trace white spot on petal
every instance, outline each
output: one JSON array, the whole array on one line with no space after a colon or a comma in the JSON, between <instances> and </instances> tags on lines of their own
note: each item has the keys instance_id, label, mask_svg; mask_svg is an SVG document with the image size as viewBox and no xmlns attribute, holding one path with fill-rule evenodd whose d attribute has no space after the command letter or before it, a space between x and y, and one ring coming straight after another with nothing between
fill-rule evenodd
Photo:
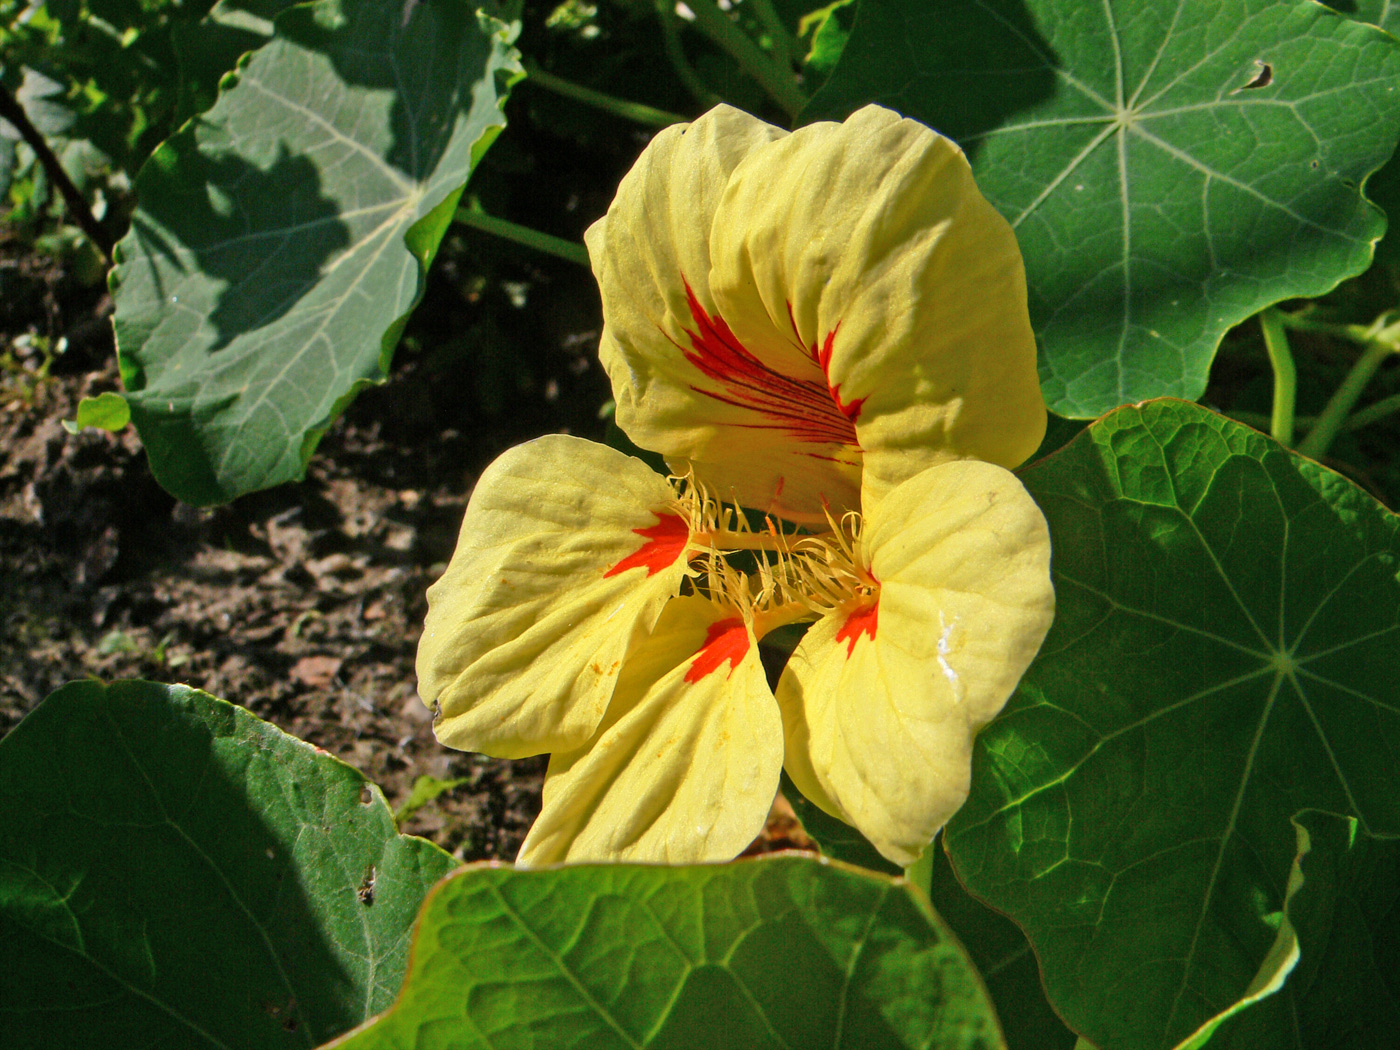
<instances>
[{"instance_id":1,"label":"white spot on petal","mask_svg":"<svg viewBox=\"0 0 1400 1050\"><path fill-rule=\"evenodd\" d=\"M938 644L938 654L937 658L943 673L952 688L954 702L961 702L964 690L959 676L948 661L947 657L952 650L952 634L960 622L956 617L951 625L946 622L943 614L940 609L940 626L941 632Z\"/></svg>"},{"instance_id":2,"label":"white spot on petal","mask_svg":"<svg viewBox=\"0 0 1400 1050\"><path fill-rule=\"evenodd\" d=\"M624 609L626 606L626 602L623 602L608 616L604 622L608 622Z\"/></svg>"}]
</instances>

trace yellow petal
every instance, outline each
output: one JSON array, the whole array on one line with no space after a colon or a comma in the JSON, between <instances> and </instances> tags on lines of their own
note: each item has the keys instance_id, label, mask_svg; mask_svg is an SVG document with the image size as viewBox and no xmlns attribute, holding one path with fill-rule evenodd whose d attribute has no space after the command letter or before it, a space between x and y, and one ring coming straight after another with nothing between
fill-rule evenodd
<instances>
[{"instance_id":1,"label":"yellow petal","mask_svg":"<svg viewBox=\"0 0 1400 1050\"><path fill-rule=\"evenodd\" d=\"M841 123L815 123L749 153L731 176L712 225L710 284L715 303L739 343L752 347L784 341L823 351L825 380L842 411L852 419L863 458L863 504L866 514L893 486L931 465L957 458L976 458L1012 468L1031 454L1042 439L1046 417L1039 387L1021 258L1012 229L977 191L967 161L956 145L923 125L871 104ZM742 441L734 441L732 455L743 459Z\"/></svg>"},{"instance_id":2,"label":"yellow petal","mask_svg":"<svg viewBox=\"0 0 1400 1050\"><path fill-rule=\"evenodd\" d=\"M601 296L605 323L598 353L615 391L617 423L638 446L662 453L683 471L682 459L695 458L717 422L744 423L750 413L721 401L704 399L705 416L695 416L693 384L703 377L684 354L694 352L691 332L700 332L715 309L708 287L710 223L731 171L752 148L786 133L729 106L718 106L690 124L673 126L656 135L621 183L608 213L588 230L585 237Z\"/></svg>"},{"instance_id":3,"label":"yellow petal","mask_svg":"<svg viewBox=\"0 0 1400 1050\"><path fill-rule=\"evenodd\" d=\"M799 790L816 804L858 828L889 860L907 867L967 797L972 740L977 730L999 712L1040 646L1053 615L1048 529L1038 508L1013 474L990 464L964 461L931 467L892 491L867 521L860 546L879 585L878 604L854 601L812 625L790 660L777 689L786 732L786 766Z\"/></svg>"},{"instance_id":4,"label":"yellow petal","mask_svg":"<svg viewBox=\"0 0 1400 1050\"><path fill-rule=\"evenodd\" d=\"M526 839L517 862L529 866L578 861L643 861L679 864L733 859L761 830L778 787L782 756L782 723L760 661L753 632L742 618L702 598L682 597L669 602L649 639L629 655L608 713L596 736L581 749L552 756L545 782L542 811Z\"/></svg>"},{"instance_id":5,"label":"yellow petal","mask_svg":"<svg viewBox=\"0 0 1400 1050\"><path fill-rule=\"evenodd\" d=\"M670 506L674 496L669 482L640 461L608 447L574 437L553 434L509 450L484 471L469 502L455 552L443 577L428 590L429 610L417 657L420 696L440 708L434 732L448 746L511 758L576 747L590 737L603 717L634 632L648 632L686 573L688 525Z\"/></svg>"}]
</instances>

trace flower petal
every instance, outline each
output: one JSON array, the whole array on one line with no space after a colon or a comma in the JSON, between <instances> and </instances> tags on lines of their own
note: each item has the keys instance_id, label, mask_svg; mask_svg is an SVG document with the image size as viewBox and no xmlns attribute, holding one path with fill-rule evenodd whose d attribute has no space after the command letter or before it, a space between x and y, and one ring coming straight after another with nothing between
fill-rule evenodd
<instances>
[{"instance_id":1,"label":"flower petal","mask_svg":"<svg viewBox=\"0 0 1400 1050\"><path fill-rule=\"evenodd\" d=\"M816 804L858 828L890 861L908 866L962 803L968 790L971 742L977 730L1000 711L1042 642L1053 615L1048 529L1037 506L1013 474L990 464L962 460L930 468L893 490L867 522L860 546L879 585L878 601L856 599L811 626L790 660L776 690L786 732L786 767L800 791Z\"/></svg>"},{"instance_id":2,"label":"flower petal","mask_svg":"<svg viewBox=\"0 0 1400 1050\"><path fill-rule=\"evenodd\" d=\"M671 457L678 450L701 450L714 422L742 422L749 417L744 409L704 398L704 414L696 416L693 385L705 378L685 356L715 345L716 310L708 288L710 224L731 171L751 149L786 132L722 104L690 124L668 127L654 138L621 183L608 213L588 230L585 237L601 294L605 324L598 354L613 386L618 424L637 445Z\"/></svg>"},{"instance_id":3,"label":"flower petal","mask_svg":"<svg viewBox=\"0 0 1400 1050\"><path fill-rule=\"evenodd\" d=\"M1022 262L1012 229L976 189L968 163L956 145L923 125L871 104L841 123L819 122L751 151L731 176L712 226L710 287L717 307L739 343L752 347L784 342L814 350L834 402L853 422L863 458L863 504L866 512L895 485L936 462L972 457L1012 468L1033 453L1044 433L1046 417L1038 380ZM730 455L741 462L748 454L741 434L730 441Z\"/></svg>"},{"instance_id":4,"label":"flower petal","mask_svg":"<svg viewBox=\"0 0 1400 1050\"><path fill-rule=\"evenodd\" d=\"M676 593L687 570L688 524L669 508L675 497L669 482L640 461L608 447L574 437L553 434L511 449L491 464L478 481L465 514L456 550L443 577L428 590L429 609L417 659L420 696L441 709L434 724L438 739L448 746L511 758L576 747L590 737L603 717L634 632L649 632L666 601Z\"/></svg>"},{"instance_id":5,"label":"flower petal","mask_svg":"<svg viewBox=\"0 0 1400 1050\"><path fill-rule=\"evenodd\" d=\"M782 758L782 723L759 658L755 635L743 619L700 597L682 597L669 602L650 637L628 657L607 715L596 736L581 749L552 756L545 783L543 810L526 838L517 862L529 866L578 861L616 860L691 863L732 859L760 833L778 787Z\"/></svg>"}]
</instances>

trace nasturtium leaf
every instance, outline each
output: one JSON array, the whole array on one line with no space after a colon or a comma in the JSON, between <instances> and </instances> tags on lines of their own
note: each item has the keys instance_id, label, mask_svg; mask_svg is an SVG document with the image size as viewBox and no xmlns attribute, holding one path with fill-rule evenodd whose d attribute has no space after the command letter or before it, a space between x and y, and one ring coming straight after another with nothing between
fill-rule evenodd
<instances>
[{"instance_id":1,"label":"nasturtium leaf","mask_svg":"<svg viewBox=\"0 0 1400 1050\"><path fill-rule=\"evenodd\" d=\"M1391 1050L1400 1031L1400 842L1375 839L1361 832L1355 819L1310 810L1294 818L1299 840L1296 892L1291 893L1286 908L1287 924L1296 929L1302 958L1281 991L1228 1021L1210 1040L1210 1050L1250 1050L1262 1046L1275 1050Z\"/></svg>"},{"instance_id":2,"label":"nasturtium leaf","mask_svg":"<svg viewBox=\"0 0 1400 1050\"><path fill-rule=\"evenodd\" d=\"M963 884L1023 928L1039 957L1050 1001L1071 1026L1103 1049L1172 1047L1244 995L1274 943L1295 843L1288 819L1301 808L1316 807L1352 816L1372 835L1400 836L1400 520L1348 481L1245 427L1189 403L1164 400L1113 412L1021 476L1051 525L1058 614L1043 647L1005 711L977 740L970 800L946 828L948 850Z\"/></svg>"},{"instance_id":3,"label":"nasturtium leaf","mask_svg":"<svg viewBox=\"0 0 1400 1050\"><path fill-rule=\"evenodd\" d=\"M921 897L901 881L806 856L782 855L714 866L583 865L525 871L495 866L470 867L444 882L430 896L417 922L407 981L393 1010L334 1044L335 1050L572 1047L686 1050L699 1047L788 1048L992 1048L1005 1046L980 980L958 943Z\"/></svg>"},{"instance_id":4,"label":"nasturtium leaf","mask_svg":"<svg viewBox=\"0 0 1400 1050\"><path fill-rule=\"evenodd\" d=\"M172 42L180 66L180 113L184 118L207 109L213 104L221 78L233 69L242 55L258 48L271 39L273 32L272 20L284 10L296 4L299 0L218 0L198 23L182 22L172 27Z\"/></svg>"},{"instance_id":5,"label":"nasturtium leaf","mask_svg":"<svg viewBox=\"0 0 1400 1050\"><path fill-rule=\"evenodd\" d=\"M1368 180L1365 186L1366 195L1386 212L1389 220L1385 235L1378 244L1376 250L1377 258L1389 263L1392 267L1400 263L1400 234L1395 233L1400 221L1400 161L1393 157ZM1324 0L1328 6L1359 21L1370 23L1394 35L1400 34L1400 4L1392 0Z\"/></svg>"},{"instance_id":6,"label":"nasturtium leaf","mask_svg":"<svg viewBox=\"0 0 1400 1050\"><path fill-rule=\"evenodd\" d=\"M1368 266L1385 221L1358 188L1393 152L1400 127L1400 45L1388 35L1313 3L1272 0L949 0L865 0L837 66L801 119L840 118L867 101L878 101L941 130L967 149L979 187L1015 228L1025 258L1032 320L1041 342L1041 376L1048 406L1063 416L1092 417L1125 402L1166 395L1195 398L1204 390L1210 362L1225 330L1270 303L1293 296L1318 296Z\"/></svg>"},{"instance_id":7,"label":"nasturtium leaf","mask_svg":"<svg viewBox=\"0 0 1400 1050\"><path fill-rule=\"evenodd\" d=\"M411 923L430 886L455 865L452 857L425 840L398 835L385 798L354 769L230 704L184 686L86 681L60 688L0 742L0 938L6 973L0 985L0 1047L68 1048L305 1048L339 1034L391 1004L405 970Z\"/></svg>"},{"instance_id":8,"label":"nasturtium leaf","mask_svg":"<svg viewBox=\"0 0 1400 1050\"><path fill-rule=\"evenodd\" d=\"M955 877L940 839L933 851L929 896L936 910L961 940L983 978L1000 1019L1010 1050L1072 1050L1077 1039L1058 1017L1046 998L1036 958L1026 937L1014 923L974 899Z\"/></svg>"},{"instance_id":9,"label":"nasturtium leaf","mask_svg":"<svg viewBox=\"0 0 1400 1050\"><path fill-rule=\"evenodd\" d=\"M504 123L500 82L520 72L505 27L455 0L427 0L409 5L363 0L324 0L286 10L275 20L276 36L239 66L236 85L226 81L215 106L159 147L138 178L139 206L113 272L119 357L132 414L159 482L188 504L210 504L301 476L316 441L360 388L383 378L403 325L422 293L424 275L472 168Z\"/></svg>"},{"instance_id":10,"label":"nasturtium leaf","mask_svg":"<svg viewBox=\"0 0 1400 1050\"><path fill-rule=\"evenodd\" d=\"M118 433L130 423L130 410L125 398L121 394L111 391L105 391L94 397L84 397L77 407L74 420L61 420L64 429L75 434L88 427Z\"/></svg>"}]
</instances>

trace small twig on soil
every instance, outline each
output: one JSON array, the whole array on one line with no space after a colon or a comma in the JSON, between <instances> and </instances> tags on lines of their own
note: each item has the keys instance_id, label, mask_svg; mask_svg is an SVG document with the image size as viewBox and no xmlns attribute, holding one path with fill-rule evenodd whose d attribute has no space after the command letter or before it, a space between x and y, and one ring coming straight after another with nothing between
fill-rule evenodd
<instances>
[{"instance_id":1,"label":"small twig on soil","mask_svg":"<svg viewBox=\"0 0 1400 1050\"><path fill-rule=\"evenodd\" d=\"M59 160L35 126L29 120L23 108L4 85L0 82L0 116L14 126L34 152L49 178L62 195L71 216L103 255L108 265L112 264L114 241L94 216L88 203L64 170Z\"/></svg>"}]
</instances>

